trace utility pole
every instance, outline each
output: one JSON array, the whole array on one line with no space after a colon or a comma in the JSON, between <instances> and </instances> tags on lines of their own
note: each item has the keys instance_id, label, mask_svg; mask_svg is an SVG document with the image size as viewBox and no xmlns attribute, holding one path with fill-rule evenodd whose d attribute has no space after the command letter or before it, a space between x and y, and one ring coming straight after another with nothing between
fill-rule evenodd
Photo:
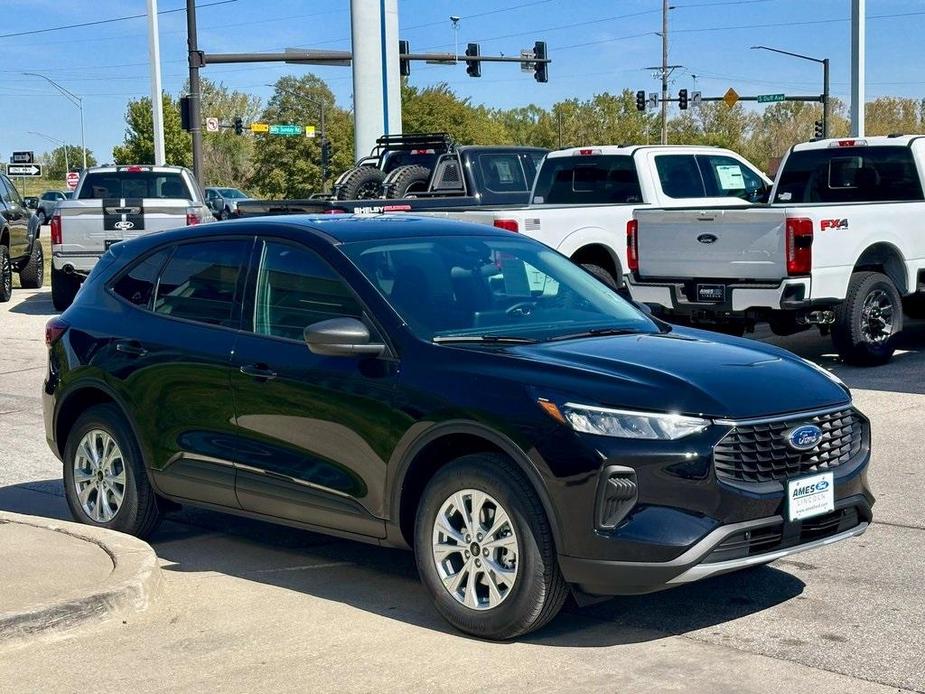
<instances>
[{"instance_id":1,"label":"utility pole","mask_svg":"<svg viewBox=\"0 0 925 694\"><path fill-rule=\"evenodd\" d=\"M852 40L851 77L851 106L850 113L851 119L850 134L855 137L863 137L865 133L865 74L866 32L866 0L852 0L851 7L851 36Z\"/></svg>"},{"instance_id":2,"label":"utility pole","mask_svg":"<svg viewBox=\"0 0 925 694\"><path fill-rule=\"evenodd\" d=\"M148 15L149 53L150 72L154 146L154 165L163 166L166 160L161 80L160 57L157 0L147 0Z\"/></svg>"},{"instance_id":3,"label":"utility pole","mask_svg":"<svg viewBox=\"0 0 925 694\"><path fill-rule=\"evenodd\" d=\"M662 56L661 79L661 144L666 145L668 141L667 133L668 95L668 78L669 74L668 59L669 52L668 41L668 19L669 5L668 0L663 0L662 17Z\"/></svg>"},{"instance_id":4,"label":"utility pole","mask_svg":"<svg viewBox=\"0 0 925 694\"><path fill-rule=\"evenodd\" d=\"M202 173L201 89L199 71L203 63L203 57L198 47L195 0L186 0L187 16L188 56L190 91L190 130L192 145L192 159L194 177L203 185Z\"/></svg>"}]
</instances>

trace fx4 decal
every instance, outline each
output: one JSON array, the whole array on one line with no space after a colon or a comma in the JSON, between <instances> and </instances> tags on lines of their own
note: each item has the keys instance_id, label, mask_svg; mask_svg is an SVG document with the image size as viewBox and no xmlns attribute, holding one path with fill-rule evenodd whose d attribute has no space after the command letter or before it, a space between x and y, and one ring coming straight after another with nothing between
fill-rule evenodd
<instances>
[{"instance_id":1,"label":"fx4 decal","mask_svg":"<svg viewBox=\"0 0 925 694\"><path fill-rule=\"evenodd\" d=\"M822 232L828 229L835 230L839 230L848 229L849 224L847 219L824 219L820 221L820 228Z\"/></svg>"}]
</instances>

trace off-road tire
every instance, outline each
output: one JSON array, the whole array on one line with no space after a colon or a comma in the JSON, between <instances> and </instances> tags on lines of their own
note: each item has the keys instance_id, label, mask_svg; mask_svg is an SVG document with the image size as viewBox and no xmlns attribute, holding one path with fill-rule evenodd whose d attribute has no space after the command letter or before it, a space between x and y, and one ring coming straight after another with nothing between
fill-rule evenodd
<instances>
[{"instance_id":1,"label":"off-road tire","mask_svg":"<svg viewBox=\"0 0 925 694\"><path fill-rule=\"evenodd\" d=\"M346 175L337 190L336 200L373 199L382 198L382 186L385 176L380 169L370 166L361 166L355 168Z\"/></svg>"},{"instance_id":2,"label":"off-road tire","mask_svg":"<svg viewBox=\"0 0 925 694\"><path fill-rule=\"evenodd\" d=\"M0 245L0 303L7 302L11 299L12 293L12 266L8 247L4 245Z\"/></svg>"},{"instance_id":3,"label":"off-road tire","mask_svg":"<svg viewBox=\"0 0 925 694\"><path fill-rule=\"evenodd\" d=\"M52 300L54 308L59 311L64 311L73 303L80 285L79 280L73 275L66 274L62 271L52 268L51 273L51 286Z\"/></svg>"},{"instance_id":4,"label":"off-road tire","mask_svg":"<svg viewBox=\"0 0 925 694\"><path fill-rule=\"evenodd\" d=\"M431 176L431 170L421 165L407 165L396 168L385 177L383 186L387 198L394 199L409 197L419 192L425 192Z\"/></svg>"},{"instance_id":5,"label":"off-road tire","mask_svg":"<svg viewBox=\"0 0 925 694\"><path fill-rule=\"evenodd\" d=\"M160 519L157 497L149 481L138 444L129 424L117 406L108 403L91 407L80 415L69 432L64 452L64 475L65 497L73 518L78 522L119 531L143 538L153 531ZM101 430L109 434L119 446L125 463L126 483L122 503L117 512L110 521L101 523L89 517L80 504L74 482L74 462L77 446L86 434L93 430Z\"/></svg>"},{"instance_id":6,"label":"off-road tire","mask_svg":"<svg viewBox=\"0 0 925 694\"><path fill-rule=\"evenodd\" d=\"M437 610L453 627L477 637L496 640L511 639L540 628L556 616L568 595L568 587L560 571L550 523L532 486L510 460L500 454L480 453L460 457L439 470L426 486L417 511L414 539L416 561L421 579L431 595ZM485 610L475 610L461 604L445 588L437 571L432 548L434 523L442 505L451 495L463 489L475 489L489 494L506 510L518 543L517 575L509 594L495 607Z\"/></svg>"},{"instance_id":7,"label":"off-road tire","mask_svg":"<svg viewBox=\"0 0 925 694\"><path fill-rule=\"evenodd\" d=\"M870 366L884 364L890 360L895 350L895 339L902 329L902 302L900 294L889 277L879 272L862 271L852 274L845 300L835 308L835 322L832 329L832 340L836 350L845 362L853 365ZM868 297L877 292L883 292L883 296L889 301L892 307L892 324L889 337L881 342L877 343L868 340L863 331L865 319L863 314Z\"/></svg>"},{"instance_id":8,"label":"off-road tire","mask_svg":"<svg viewBox=\"0 0 925 694\"><path fill-rule=\"evenodd\" d=\"M19 271L20 287L29 289L38 289L43 286L44 278L44 255L42 246L39 238L35 238L33 245L32 252L29 257L28 261Z\"/></svg>"}]
</instances>

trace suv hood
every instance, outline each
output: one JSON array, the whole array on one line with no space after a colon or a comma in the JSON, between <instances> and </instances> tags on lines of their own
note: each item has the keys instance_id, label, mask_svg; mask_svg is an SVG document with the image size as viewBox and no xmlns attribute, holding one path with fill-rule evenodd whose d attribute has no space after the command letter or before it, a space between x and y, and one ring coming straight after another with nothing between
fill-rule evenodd
<instances>
[{"instance_id":1,"label":"suv hood","mask_svg":"<svg viewBox=\"0 0 925 694\"><path fill-rule=\"evenodd\" d=\"M549 386L587 402L626 408L659 411L674 411L720 418L752 418L838 406L850 402L850 394L836 382L791 353L771 345L694 330L674 328L671 333L600 337L516 346L506 351L510 355L528 359L537 366L547 365L559 374L542 379Z\"/></svg>"}]
</instances>

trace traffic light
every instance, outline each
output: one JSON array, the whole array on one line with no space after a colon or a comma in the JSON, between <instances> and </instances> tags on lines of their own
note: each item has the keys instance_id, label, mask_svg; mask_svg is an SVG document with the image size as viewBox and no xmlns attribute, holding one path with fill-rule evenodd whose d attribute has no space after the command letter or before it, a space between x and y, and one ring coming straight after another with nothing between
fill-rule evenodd
<instances>
[{"instance_id":1,"label":"traffic light","mask_svg":"<svg viewBox=\"0 0 925 694\"><path fill-rule=\"evenodd\" d=\"M822 120L816 120L814 124L814 138L822 138L825 136L824 129L824 125Z\"/></svg>"},{"instance_id":2,"label":"traffic light","mask_svg":"<svg viewBox=\"0 0 925 694\"><path fill-rule=\"evenodd\" d=\"M536 41L534 47L534 58L536 62L534 64L534 77L537 82L544 83L548 83L548 64L545 62L538 62L547 60L547 45L545 41Z\"/></svg>"},{"instance_id":3,"label":"traffic light","mask_svg":"<svg viewBox=\"0 0 925 694\"><path fill-rule=\"evenodd\" d=\"M180 97L179 102L181 121L181 126L183 130L190 131L192 121L191 117L190 96L187 95Z\"/></svg>"},{"instance_id":4,"label":"traffic light","mask_svg":"<svg viewBox=\"0 0 925 694\"><path fill-rule=\"evenodd\" d=\"M678 101L679 109L684 110L688 108L688 89L680 89L678 93Z\"/></svg>"},{"instance_id":5,"label":"traffic light","mask_svg":"<svg viewBox=\"0 0 925 694\"><path fill-rule=\"evenodd\" d=\"M637 111L646 111L646 94L644 90L640 90L636 92L636 105Z\"/></svg>"},{"instance_id":6,"label":"traffic light","mask_svg":"<svg viewBox=\"0 0 925 694\"><path fill-rule=\"evenodd\" d=\"M477 60L466 60L466 72L471 77L481 77L481 62ZM479 57L480 54L479 43L468 43L465 53L466 57Z\"/></svg>"},{"instance_id":7,"label":"traffic light","mask_svg":"<svg viewBox=\"0 0 925 694\"><path fill-rule=\"evenodd\" d=\"M240 117L235 117L233 122L234 126L234 131L236 135L243 135L243 119Z\"/></svg>"},{"instance_id":8,"label":"traffic light","mask_svg":"<svg viewBox=\"0 0 925 694\"><path fill-rule=\"evenodd\" d=\"M400 76L405 77L410 76L411 70L410 60L399 57ZM400 56L410 53L410 42L406 40L399 40L399 52Z\"/></svg>"},{"instance_id":9,"label":"traffic light","mask_svg":"<svg viewBox=\"0 0 925 694\"><path fill-rule=\"evenodd\" d=\"M332 146L330 141L326 137L322 139L320 147L322 176L322 182L326 181L329 176L330 163L332 151Z\"/></svg>"}]
</instances>

